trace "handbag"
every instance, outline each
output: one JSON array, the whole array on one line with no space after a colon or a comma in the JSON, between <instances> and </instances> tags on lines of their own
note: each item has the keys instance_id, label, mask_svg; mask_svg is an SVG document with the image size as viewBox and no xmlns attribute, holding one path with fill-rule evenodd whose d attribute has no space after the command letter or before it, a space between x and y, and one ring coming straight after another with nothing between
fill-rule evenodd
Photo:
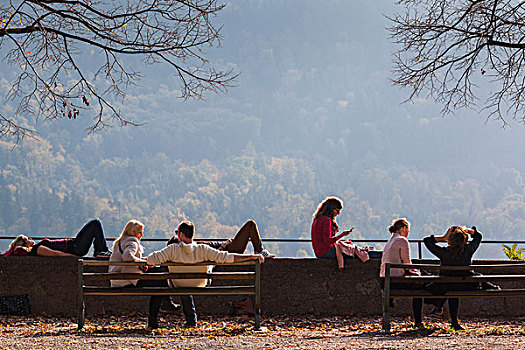
<instances>
[{"instance_id":1,"label":"handbag","mask_svg":"<svg viewBox=\"0 0 525 350\"><path fill-rule=\"evenodd\" d=\"M27 315L31 313L29 298L28 294L23 294L19 295L0 296L0 315L13 315L22 316Z\"/></svg>"},{"instance_id":2,"label":"handbag","mask_svg":"<svg viewBox=\"0 0 525 350\"><path fill-rule=\"evenodd\" d=\"M247 299L237 301L229 302L230 311L229 313L233 315L255 315L255 309L253 301L249 296Z\"/></svg>"}]
</instances>

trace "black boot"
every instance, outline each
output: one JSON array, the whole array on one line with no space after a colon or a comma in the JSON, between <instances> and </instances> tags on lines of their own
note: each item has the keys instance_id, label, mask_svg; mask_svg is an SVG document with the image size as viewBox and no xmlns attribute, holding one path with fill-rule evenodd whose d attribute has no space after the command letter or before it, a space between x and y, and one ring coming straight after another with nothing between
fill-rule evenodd
<instances>
[{"instance_id":1,"label":"black boot","mask_svg":"<svg viewBox=\"0 0 525 350\"><path fill-rule=\"evenodd\" d=\"M159 328L159 327L157 319L150 316L149 318L148 316L148 328L153 330Z\"/></svg>"},{"instance_id":2,"label":"black boot","mask_svg":"<svg viewBox=\"0 0 525 350\"><path fill-rule=\"evenodd\" d=\"M451 328L455 331L461 331L466 329L464 328L458 323L458 322L454 322L451 324Z\"/></svg>"},{"instance_id":3,"label":"black boot","mask_svg":"<svg viewBox=\"0 0 525 350\"><path fill-rule=\"evenodd\" d=\"M173 303L169 297L165 297L164 299L163 297L160 307L160 312L165 313L172 313L177 312L181 310L181 305L179 304Z\"/></svg>"}]
</instances>

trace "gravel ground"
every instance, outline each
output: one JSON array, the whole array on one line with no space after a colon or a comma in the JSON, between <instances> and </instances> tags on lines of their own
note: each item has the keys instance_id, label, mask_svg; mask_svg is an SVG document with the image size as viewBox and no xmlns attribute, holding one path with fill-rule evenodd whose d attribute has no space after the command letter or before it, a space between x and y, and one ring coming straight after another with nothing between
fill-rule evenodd
<instances>
[{"instance_id":1,"label":"gravel ground","mask_svg":"<svg viewBox=\"0 0 525 350\"><path fill-rule=\"evenodd\" d=\"M381 318L337 317L324 318L318 317L291 318L287 317L267 317L263 319L262 331L253 331L253 319L249 317L222 317L214 319L210 317L203 317L196 328L188 329L181 328L182 320L178 315L168 315L160 320L164 328L152 331L146 330L145 317L141 316L111 317L91 317L86 320L86 325L82 331L76 331L76 320L69 318L0 316L0 349L211 349L394 349L525 349L525 317L518 319L480 319L463 321L466 331L453 332L442 318L427 319L427 330L420 331L411 328L407 319L395 318L393 322L393 333L386 334L380 330Z\"/></svg>"}]
</instances>

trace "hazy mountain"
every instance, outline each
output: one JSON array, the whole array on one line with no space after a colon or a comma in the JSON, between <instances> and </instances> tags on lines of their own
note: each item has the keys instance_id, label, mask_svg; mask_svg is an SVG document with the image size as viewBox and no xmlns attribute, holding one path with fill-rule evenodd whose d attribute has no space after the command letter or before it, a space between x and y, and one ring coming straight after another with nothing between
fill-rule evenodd
<instances>
[{"instance_id":1,"label":"hazy mountain","mask_svg":"<svg viewBox=\"0 0 525 350\"><path fill-rule=\"evenodd\" d=\"M116 128L94 135L86 135L87 120L40 122L42 142L28 141L14 149L7 143L0 145L0 201L0 235L23 233L68 236L90 216L101 216L109 236L116 236L129 217L146 222L146 236L169 236L177 222L184 217L195 221L200 237L228 237L248 218L256 219L264 237L308 238L311 216L318 202L327 195L339 195L346 203L339 221L342 227L357 226L356 237L389 238L386 229L393 217L406 216L413 222L412 238L442 232L451 224L477 225L488 239L524 239L525 209L525 127L518 124L502 129L499 121L487 121L475 111L464 111L442 118L439 106L423 98L414 103L401 104L408 94L389 83L392 47L384 27L389 24L385 16L396 8L390 3L371 1L237 1L231 1L216 21L223 24L223 47L208 51L211 58L219 67L232 67L241 74L227 95L212 95L201 101L180 101L177 84L167 67L144 67L142 86L128 90L128 102L121 107L135 119L147 124L139 128ZM312 254L309 245L270 245L271 249L286 255ZM484 256L502 257L498 245L483 251ZM9 81L9 66L0 67L0 80Z\"/></svg>"}]
</instances>

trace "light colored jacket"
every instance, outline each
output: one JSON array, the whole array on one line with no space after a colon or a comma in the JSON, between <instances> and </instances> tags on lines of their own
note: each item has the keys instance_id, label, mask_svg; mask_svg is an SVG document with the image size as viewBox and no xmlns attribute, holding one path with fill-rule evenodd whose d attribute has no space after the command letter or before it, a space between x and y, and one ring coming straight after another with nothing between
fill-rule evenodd
<instances>
[{"instance_id":1,"label":"light colored jacket","mask_svg":"<svg viewBox=\"0 0 525 350\"><path fill-rule=\"evenodd\" d=\"M358 246L352 243L348 240L340 240L335 243L336 258L338 262L338 266L340 269L344 268L344 255L350 256L352 257L357 256L363 263L368 261L370 258L367 249Z\"/></svg>"},{"instance_id":2,"label":"light colored jacket","mask_svg":"<svg viewBox=\"0 0 525 350\"><path fill-rule=\"evenodd\" d=\"M120 242L120 247L117 245L116 249L113 249L109 262L118 262L122 261L127 262L144 262L145 260L141 258L144 251L143 247L140 243L139 239L133 236L125 236ZM138 267L132 266L109 266L109 273L142 273ZM111 287L122 287L131 284L136 285L139 280L111 280ZM122 251L122 254L120 250L121 247Z\"/></svg>"},{"instance_id":3,"label":"light colored jacket","mask_svg":"<svg viewBox=\"0 0 525 350\"><path fill-rule=\"evenodd\" d=\"M390 239L386 244L383 250L380 273L380 277L385 277L385 264L388 263L407 264L411 264L410 248L408 240L406 237L402 236L398 233L394 233ZM392 268L390 275L393 276L404 276L404 269L400 268Z\"/></svg>"},{"instance_id":4,"label":"light colored jacket","mask_svg":"<svg viewBox=\"0 0 525 350\"><path fill-rule=\"evenodd\" d=\"M234 254L212 248L204 244L198 244L194 242L189 244L182 242L178 244L171 244L159 251L155 251L148 255L147 260L148 265L156 265L168 262L174 262L188 264L192 264L204 262L230 263L234 262ZM169 271L173 273L184 272L207 273L211 272L213 265L206 265L202 266L169 266ZM175 287L204 287L207 283L207 279L172 279L171 284Z\"/></svg>"}]
</instances>

